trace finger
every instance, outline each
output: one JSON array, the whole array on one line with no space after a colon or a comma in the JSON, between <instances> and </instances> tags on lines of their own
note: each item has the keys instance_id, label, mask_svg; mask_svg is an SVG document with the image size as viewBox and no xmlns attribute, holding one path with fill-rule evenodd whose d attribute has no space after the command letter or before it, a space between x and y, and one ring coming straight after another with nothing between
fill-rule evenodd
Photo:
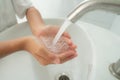
<instances>
[{"instance_id":1,"label":"finger","mask_svg":"<svg viewBox=\"0 0 120 80\"><path fill-rule=\"evenodd\" d=\"M47 49L46 48L42 43L40 44L42 47L40 49L36 50L37 51L33 54L36 55L43 57L45 59L54 63L59 63L60 61L58 57L54 54L52 53Z\"/></svg>"},{"instance_id":2,"label":"finger","mask_svg":"<svg viewBox=\"0 0 120 80\"><path fill-rule=\"evenodd\" d=\"M52 53L48 55L48 59L51 63L58 64L60 63L60 60L58 56L56 55L54 54L56 53Z\"/></svg>"},{"instance_id":3,"label":"finger","mask_svg":"<svg viewBox=\"0 0 120 80\"><path fill-rule=\"evenodd\" d=\"M65 42L69 45L72 45L72 40L65 37L63 38Z\"/></svg>"},{"instance_id":4,"label":"finger","mask_svg":"<svg viewBox=\"0 0 120 80\"><path fill-rule=\"evenodd\" d=\"M48 50L43 47L42 47L33 54L43 58L47 60L49 60L48 56L49 54L49 52L47 51Z\"/></svg>"},{"instance_id":5,"label":"finger","mask_svg":"<svg viewBox=\"0 0 120 80\"><path fill-rule=\"evenodd\" d=\"M76 46L72 41L73 40L69 40L72 42L68 44L69 48L72 49L76 49L77 48L77 44Z\"/></svg>"},{"instance_id":6,"label":"finger","mask_svg":"<svg viewBox=\"0 0 120 80\"><path fill-rule=\"evenodd\" d=\"M76 49L78 47L74 44L73 44L69 47L72 49Z\"/></svg>"},{"instance_id":7,"label":"finger","mask_svg":"<svg viewBox=\"0 0 120 80\"><path fill-rule=\"evenodd\" d=\"M61 35L70 39L71 39L70 35L66 32L65 32Z\"/></svg>"},{"instance_id":8,"label":"finger","mask_svg":"<svg viewBox=\"0 0 120 80\"><path fill-rule=\"evenodd\" d=\"M65 58L73 55L76 54L74 51L70 50L63 53L60 53L59 56L60 60L64 60Z\"/></svg>"},{"instance_id":9,"label":"finger","mask_svg":"<svg viewBox=\"0 0 120 80\"><path fill-rule=\"evenodd\" d=\"M54 64L59 64L60 62L60 60L58 59L54 60L50 59L51 60L46 60L46 59L38 55L35 55L35 56L39 62L40 63L43 65Z\"/></svg>"},{"instance_id":10,"label":"finger","mask_svg":"<svg viewBox=\"0 0 120 80\"><path fill-rule=\"evenodd\" d=\"M72 59L76 57L78 55L76 54L69 56L62 60L61 59L61 63L63 63Z\"/></svg>"},{"instance_id":11,"label":"finger","mask_svg":"<svg viewBox=\"0 0 120 80\"><path fill-rule=\"evenodd\" d=\"M49 52L50 51L44 50L43 50L41 54L39 54L37 55L43 57L43 58L51 63L56 63L56 64L60 62L59 58L54 54Z\"/></svg>"},{"instance_id":12,"label":"finger","mask_svg":"<svg viewBox=\"0 0 120 80\"><path fill-rule=\"evenodd\" d=\"M50 62L46 60L42 57L37 55L35 55L35 57L41 65L45 66L49 64L50 64Z\"/></svg>"},{"instance_id":13,"label":"finger","mask_svg":"<svg viewBox=\"0 0 120 80\"><path fill-rule=\"evenodd\" d=\"M77 48L77 47L73 42L71 39L64 37L62 37L65 41L70 47Z\"/></svg>"}]
</instances>

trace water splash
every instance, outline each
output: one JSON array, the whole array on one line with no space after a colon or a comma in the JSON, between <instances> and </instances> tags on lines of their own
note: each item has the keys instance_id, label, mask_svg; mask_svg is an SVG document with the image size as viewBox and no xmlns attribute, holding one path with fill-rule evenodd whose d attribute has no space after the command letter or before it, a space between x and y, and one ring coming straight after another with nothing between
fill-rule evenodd
<instances>
[{"instance_id":1,"label":"water splash","mask_svg":"<svg viewBox=\"0 0 120 80\"><path fill-rule=\"evenodd\" d=\"M64 38L63 37L59 39L55 45L54 46L52 42L54 38L55 37L50 37L52 36L48 37L41 37L40 39L45 46L48 50L54 53L62 53L68 50L69 48L69 47Z\"/></svg>"}]
</instances>

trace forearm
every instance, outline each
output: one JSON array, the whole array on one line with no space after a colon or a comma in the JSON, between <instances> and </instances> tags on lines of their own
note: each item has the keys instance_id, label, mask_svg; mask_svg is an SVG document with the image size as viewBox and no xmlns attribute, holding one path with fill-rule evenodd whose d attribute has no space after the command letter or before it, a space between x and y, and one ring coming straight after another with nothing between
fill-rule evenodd
<instances>
[{"instance_id":1,"label":"forearm","mask_svg":"<svg viewBox=\"0 0 120 80\"><path fill-rule=\"evenodd\" d=\"M18 51L23 50L24 47L23 47L25 39L26 38L21 38L12 40L5 41L1 41L0 44L0 58L4 57L14 52Z\"/></svg>"},{"instance_id":2,"label":"forearm","mask_svg":"<svg viewBox=\"0 0 120 80\"><path fill-rule=\"evenodd\" d=\"M43 26L45 25L40 13L39 12L38 10L33 7L32 7L28 9L26 15L27 19L33 34L38 35L39 31L42 27Z\"/></svg>"}]
</instances>

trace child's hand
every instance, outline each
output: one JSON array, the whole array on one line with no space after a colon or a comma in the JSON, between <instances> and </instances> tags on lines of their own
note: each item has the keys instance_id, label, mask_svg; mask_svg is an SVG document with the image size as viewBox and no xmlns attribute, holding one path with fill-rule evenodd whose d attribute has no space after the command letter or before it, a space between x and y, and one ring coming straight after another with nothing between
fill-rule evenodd
<instances>
[{"instance_id":1,"label":"child's hand","mask_svg":"<svg viewBox=\"0 0 120 80\"><path fill-rule=\"evenodd\" d=\"M57 55L60 59L60 63L62 63L71 59L75 57L76 56L77 56L76 50L74 49L76 49L76 45L72 42L70 35L66 32L64 32L61 37L61 39L65 41L65 42L69 47L70 48L65 51L59 54L56 54ZM39 39L44 38L48 39L47 38L47 37L50 38L52 37L54 40L54 38L58 32L59 28L58 26L52 26L48 25L50 26L46 26L43 28L41 30L38 37ZM53 39L51 42L52 44ZM58 47L60 46L58 45L57 45ZM63 48L65 48L64 46ZM54 53L55 54L54 52L51 53Z\"/></svg>"}]
</instances>

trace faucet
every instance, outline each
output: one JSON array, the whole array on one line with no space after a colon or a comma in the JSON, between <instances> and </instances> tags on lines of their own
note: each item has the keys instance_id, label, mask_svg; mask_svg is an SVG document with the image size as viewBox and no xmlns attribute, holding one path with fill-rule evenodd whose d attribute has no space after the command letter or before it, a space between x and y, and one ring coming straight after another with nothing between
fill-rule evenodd
<instances>
[{"instance_id":1,"label":"faucet","mask_svg":"<svg viewBox=\"0 0 120 80\"><path fill-rule=\"evenodd\" d=\"M67 17L69 21L70 20L73 24L74 23L83 16L87 13L91 11L98 10L103 10L111 12L118 14L120 14L120 0L86 0L84 1L79 4L78 5Z\"/></svg>"}]
</instances>

